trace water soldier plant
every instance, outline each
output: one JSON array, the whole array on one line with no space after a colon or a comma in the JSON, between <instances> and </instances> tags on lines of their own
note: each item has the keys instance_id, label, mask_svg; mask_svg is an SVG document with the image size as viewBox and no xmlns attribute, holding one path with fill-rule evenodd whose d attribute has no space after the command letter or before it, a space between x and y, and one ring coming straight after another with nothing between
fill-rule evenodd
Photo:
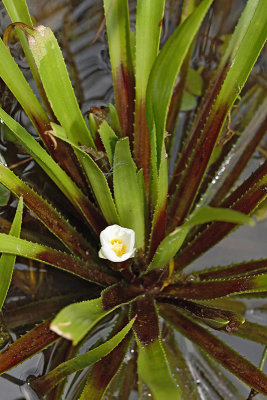
<instances>
[{"instance_id":1,"label":"water soldier plant","mask_svg":"<svg viewBox=\"0 0 267 400\"><path fill-rule=\"evenodd\" d=\"M219 64L201 98L192 123L177 149L176 123L181 107L185 106L185 93L191 81L191 96L201 94L197 83L202 76L189 66L197 33L214 0L184 0L179 26L159 50L165 0L137 0L135 32L130 29L128 5L127 0L103 0L114 89L114 105L110 104L105 110L92 109L87 122L80 110L59 45L51 29L44 26L33 26L25 0L2 0L12 21L0 42L0 77L19 102L40 137L40 142L0 107L1 125L26 153L31 156L68 200L69 207L60 209L35 191L1 161L0 168L1 198L3 202L8 196L6 189L19 199L15 218L7 234L8 221L2 217L0 239L0 304L2 308L11 280L16 256L22 256L63 270L99 287L98 293L89 284L82 301L71 304L70 296L65 307L55 316L58 303L43 311L43 321L0 352L0 373L5 372L56 342L58 354L50 370L42 376L31 379L30 384L41 399L62 400L67 376L88 368L82 379L76 381L77 388L73 399L127 399L133 390L138 390L140 399L151 397L156 400L199 399L197 386L174 332L179 332L199 347L205 357L210 356L251 388L250 399L258 393L267 394L267 379L262 370L241 356L210 331L220 331L267 345L266 327L246 320L244 297L257 298L267 293L267 259L261 259L230 265L207 268L188 274L185 268L241 224L253 224L252 216L267 199L267 162L263 161L251 175L241 182L240 176L263 138L266 130L266 103L262 89L255 85L245 92L241 92L266 40L267 26L267 0L248 0L232 36L226 44ZM22 229L23 205L55 236L50 247L44 242L26 240ZM10 33L15 28L38 89L36 96L9 51L8 44ZM99 331L103 322L111 328L83 353L87 341ZM229 116L242 116L238 135L232 135ZM221 380L238 399L244 398L220 371ZM249 101L254 104L253 112L246 111ZM78 214L84 224L69 221L77 221Z\"/></svg>"}]
</instances>

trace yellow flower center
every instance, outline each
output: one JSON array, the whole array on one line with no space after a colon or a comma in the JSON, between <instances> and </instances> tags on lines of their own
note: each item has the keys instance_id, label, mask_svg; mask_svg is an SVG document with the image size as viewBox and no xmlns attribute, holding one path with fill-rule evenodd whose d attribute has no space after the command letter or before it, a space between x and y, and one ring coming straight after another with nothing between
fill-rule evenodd
<instances>
[{"instance_id":1,"label":"yellow flower center","mask_svg":"<svg viewBox=\"0 0 267 400\"><path fill-rule=\"evenodd\" d=\"M119 239L113 239L109 241L112 245L112 249L118 257L120 257L124 254L126 253L126 245Z\"/></svg>"}]
</instances>

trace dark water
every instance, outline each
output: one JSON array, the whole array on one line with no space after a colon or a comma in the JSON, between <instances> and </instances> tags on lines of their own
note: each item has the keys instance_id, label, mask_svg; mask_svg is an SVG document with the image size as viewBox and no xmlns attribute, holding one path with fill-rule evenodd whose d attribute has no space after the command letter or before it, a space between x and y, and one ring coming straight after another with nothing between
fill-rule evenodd
<instances>
[{"instance_id":1,"label":"dark water","mask_svg":"<svg viewBox=\"0 0 267 400\"><path fill-rule=\"evenodd\" d=\"M65 56L80 105L84 114L93 106L105 106L113 100L113 92L105 29L95 38L103 18L102 1L98 0L48 0L32 0L28 2L31 14L38 24L50 26L56 34ZM197 45L194 51L192 62L193 68L204 67L203 75L206 85L221 56L219 50L223 35L231 33L246 1L238 0L223 0L217 0L207 16L198 36ZM229 236L204 256L187 268L192 271L214 265L226 265L230 263L262 257L267 257L266 239L267 235L267 224L265 219L254 227L242 227ZM35 279L31 278L28 265L22 258L17 264L7 304L12 306L17 301L27 302L30 298L30 293L34 292L35 299L42 299L50 291L49 296L66 293L71 287L73 291L88 288L78 280L76 285L64 274L52 271L47 267L37 268L31 266ZM35 400L35 395L26 383L29 376L36 376L43 373L49 369L52 355L56 353L57 347L33 357L11 371L4 377L0 377L0 400ZM189 342L179 336L179 342L183 341L183 346L194 376L200 383L199 395L201 399L236 399L235 395L226 389L224 397L218 397L207 380L204 383L202 370L206 368L204 362ZM222 333L218 335L258 366L263 346L244 341L236 337L226 337ZM163 27L162 44L166 41L170 34L176 28L181 9L181 0L168 0L166 4L166 11ZM42 191L53 197L53 186L40 179L40 172L34 162L28 162L15 171L34 184L38 173L38 184ZM22 160L27 157L12 144L1 141L0 148L9 165ZM5 106L12 116L27 126L27 119L14 99L7 92L3 98ZM266 71L266 58L261 57L253 71L248 86L255 82L263 82ZM17 43L11 43L11 49L14 53L27 78L31 80L27 65ZM254 301L246 316L252 321L264 324L265 315L256 310L259 302ZM0 33L2 34L9 21L1 1L0 2ZM6 209L0 210L0 215L11 218L16 204L12 201ZM187 122L180 129L187 129L187 125L192 119L193 113L189 111L180 116ZM15 327L9 331L11 341L24 332ZM258 153L249 165L249 169L254 170L261 160ZM36 226L33 217L27 215L27 227ZM238 382L237 386L246 397L248 389ZM71 400L72 392L71 388L69 394L65 394L64 400ZM136 3L130 0L130 10L134 12ZM46 235L47 231L41 231L40 234ZM137 398L134 392L131 400ZM0 87L2 97L4 88ZM134 16L131 21L134 27ZM257 399L264 398L259 395Z\"/></svg>"}]
</instances>

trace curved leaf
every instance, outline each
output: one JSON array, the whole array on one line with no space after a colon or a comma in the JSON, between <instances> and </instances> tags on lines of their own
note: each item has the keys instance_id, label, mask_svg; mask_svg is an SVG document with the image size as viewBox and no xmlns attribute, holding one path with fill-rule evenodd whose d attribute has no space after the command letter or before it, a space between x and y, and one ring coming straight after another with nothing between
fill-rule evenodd
<instances>
[{"instance_id":1,"label":"curved leaf","mask_svg":"<svg viewBox=\"0 0 267 400\"><path fill-rule=\"evenodd\" d=\"M25 183L21 180L10 170L0 163L0 181L18 197L22 196L24 200L24 203L28 208L48 229L51 232L62 241L64 245L68 247L72 252L88 260L89 256L88 250L89 245L85 240L75 229L69 222L65 220L61 214L44 199L40 196Z\"/></svg>"},{"instance_id":2,"label":"curved leaf","mask_svg":"<svg viewBox=\"0 0 267 400\"><path fill-rule=\"evenodd\" d=\"M13 272L16 256L9 254L2 254L0 261L0 312L5 300L6 296L11 280ZM23 208L23 199L22 196L19 200L16 212L9 234L16 237L20 236L22 220Z\"/></svg>"},{"instance_id":3,"label":"curved leaf","mask_svg":"<svg viewBox=\"0 0 267 400\"><path fill-rule=\"evenodd\" d=\"M43 377L37 379L30 384L38 393L43 395L50 391L62 381L66 377L71 374L87 367L95 363L108 354L121 342L130 330L135 321L135 316L121 331L103 344L83 354L65 362L61 364L53 370Z\"/></svg>"},{"instance_id":4,"label":"curved leaf","mask_svg":"<svg viewBox=\"0 0 267 400\"><path fill-rule=\"evenodd\" d=\"M100 298L86 301L69 305L60 311L51 323L50 328L59 335L64 337L69 340L72 340L74 345L77 345L82 338L103 318L110 313L113 309L107 311L103 309L102 305L102 301L101 296Z\"/></svg>"}]
</instances>

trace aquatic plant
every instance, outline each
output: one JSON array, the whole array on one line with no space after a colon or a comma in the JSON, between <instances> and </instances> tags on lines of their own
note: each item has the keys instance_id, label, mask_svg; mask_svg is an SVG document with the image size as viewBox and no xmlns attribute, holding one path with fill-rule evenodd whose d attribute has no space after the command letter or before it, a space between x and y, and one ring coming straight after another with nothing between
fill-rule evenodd
<instances>
[{"instance_id":1,"label":"aquatic plant","mask_svg":"<svg viewBox=\"0 0 267 400\"><path fill-rule=\"evenodd\" d=\"M30 384L37 394L48 399L61 399L67 376L89 367L79 385L75 396L80 400L110 398L127 399L133 389L138 388L140 398L152 397L157 400L199 398L197 388L174 332L179 332L198 346L204 355L209 355L251 388L250 399L259 392L267 395L267 379L263 372L212 333L210 329L240 336L265 345L267 341L266 327L247 321L244 316L246 308L243 297L256 298L267 291L267 260L259 259L226 266L210 267L188 274L185 268L241 224L253 224L252 215L263 205L267 195L267 161L263 162L249 177L240 183L240 176L265 135L266 119L263 90L256 85L243 93L242 89L258 57L266 39L267 20L267 5L265 0L248 0L231 38L225 41L221 60L203 94L201 72L189 66L198 30L213 1L184 1L179 25L159 50L165 0L137 0L135 32L130 29L128 3L124 0L103 0L114 89L114 103L103 110L94 108L86 121L80 110L59 45L51 29L43 26L34 26L24 0L3 0L12 21L0 43L0 76L22 107L41 139L41 143L0 107L0 118L10 140L15 140L23 150L33 158L68 201L68 207L53 204L53 198L48 201L13 172L4 162L0 163L1 198L4 204L10 192L19 199L16 213L9 233L0 233L0 303L2 308L10 284L16 256L22 256L61 269L95 285L82 292L82 301L73 303L71 294L66 305L55 317L58 303L51 306L45 320L11 344L0 353L0 372L3 373L57 341L59 354L54 366L44 375L30 380ZM45 240L27 240L21 229L24 204L53 235L52 246ZM39 92L36 96L9 51L8 43L12 28L16 30ZM181 107L191 107L192 101L198 103L194 118L177 150L176 120ZM81 350L103 322L110 327L107 337L101 337L85 353ZM233 115L242 117L238 135L233 129L231 122ZM1 231L6 231L9 221L1 220ZM66 344L72 343L71 351L66 352ZM254 106L247 110L248 98ZM221 380L227 383L227 378L221 375Z\"/></svg>"}]
</instances>

